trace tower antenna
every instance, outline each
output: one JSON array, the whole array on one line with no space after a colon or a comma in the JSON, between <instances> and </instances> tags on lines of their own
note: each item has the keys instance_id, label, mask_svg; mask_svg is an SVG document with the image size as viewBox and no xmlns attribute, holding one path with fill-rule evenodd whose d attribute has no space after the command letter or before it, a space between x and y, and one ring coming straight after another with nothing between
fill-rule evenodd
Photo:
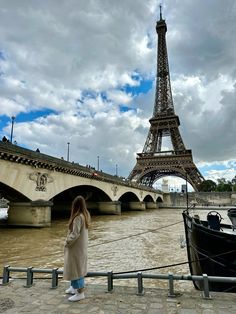
<instances>
[{"instance_id":1,"label":"tower antenna","mask_svg":"<svg viewBox=\"0 0 236 314\"><path fill-rule=\"evenodd\" d=\"M159 5L160 9L160 20L162 20L162 4Z\"/></svg>"}]
</instances>

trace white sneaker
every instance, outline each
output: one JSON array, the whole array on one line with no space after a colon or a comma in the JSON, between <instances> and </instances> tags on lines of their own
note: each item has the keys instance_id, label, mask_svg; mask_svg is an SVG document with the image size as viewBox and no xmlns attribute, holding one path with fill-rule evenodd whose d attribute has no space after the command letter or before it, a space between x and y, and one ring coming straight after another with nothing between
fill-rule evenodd
<instances>
[{"instance_id":1,"label":"white sneaker","mask_svg":"<svg viewBox=\"0 0 236 314\"><path fill-rule=\"evenodd\" d=\"M65 289L65 293L68 294L75 294L76 293L76 289L74 289L71 285L66 291Z\"/></svg>"},{"instance_id":2,"label":"white sneaker","mask_svg":"<svg viewBox=\"0 0 236 314\"><path fill-rule=\"evenodd\" d=\"M72 296L68 298L68 300L74 302L79 301L85 298L84 292L80 293L77 293Z\"/></svg>"}]
</instances>

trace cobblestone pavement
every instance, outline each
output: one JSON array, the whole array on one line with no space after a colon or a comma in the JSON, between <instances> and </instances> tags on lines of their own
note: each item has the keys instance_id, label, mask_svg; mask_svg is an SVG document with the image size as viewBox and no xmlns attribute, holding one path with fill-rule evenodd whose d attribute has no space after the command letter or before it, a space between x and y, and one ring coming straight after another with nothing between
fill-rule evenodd
<instances>
[{"instance_id":1,"label":"cobblestone pavement","mask_svg":"<svg viewBox=\"0 0 236 314\"><path fill-rule=\"evenodd\" d=\"M0 286L0 313L8 314L23 313L32 313L36 314L47 313L55 313L59 314L66 313L85 313L108 314L116 313L125 314L160 314L168 313L195 314L199 313L208 314L219 314L236 313L236 294L230 293L211 293L211 299L203 299L201 292L195 290L181 294L174 298L168 297L167 290L151 288L145 290L145 294L141 296L136 294L138 288L134 287L115 286L112 293L107 292L107 286L98 284L88 284L85 292L86 298L78 302L68 302L68 295L63 291L68 287L68 283L64 281L60 281L57 289L50 289L51 282L48 280L34 280L34 285L30 288L24 288L25 281L19 280L12 280L7 286Z\"/></svg>"}]
</instances>

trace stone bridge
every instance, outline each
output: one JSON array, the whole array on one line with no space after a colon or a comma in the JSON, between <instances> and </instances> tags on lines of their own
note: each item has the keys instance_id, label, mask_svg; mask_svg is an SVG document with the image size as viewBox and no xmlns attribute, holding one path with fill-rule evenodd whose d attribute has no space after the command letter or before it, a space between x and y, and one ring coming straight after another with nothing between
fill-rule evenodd
<instances>
[{"instance_id":1,"label":"stone bridge","mask_svg":"<svg viewBox=\"0 0 236 314\"><path fill-rule=\"evenodd\" d=\"M89 209L92 214L119 214L123 211L130 210L145 210L151 208L158 208L158 203L163 202L163 192L130 182L120 177L110 175L96 170L92 168L82 166L76 163L70 162L34 151L17 146L7 142L0 141L0 197L4 197L9 201L8 220L9 225L39 226L39 227L51 225L51 216L56 216L60 214L69 215L70 205L75 196L79 194L85 197Z\"/></svg>"}]
</instances>

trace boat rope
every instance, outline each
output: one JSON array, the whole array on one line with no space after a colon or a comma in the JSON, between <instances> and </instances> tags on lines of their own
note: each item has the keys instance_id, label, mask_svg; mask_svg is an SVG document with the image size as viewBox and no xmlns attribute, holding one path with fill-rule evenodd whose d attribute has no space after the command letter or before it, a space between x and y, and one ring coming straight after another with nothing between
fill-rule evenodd
<instances>
[{"instance_id":1,"label":"boat rope","mask_svg":"<svg viewBox=\"0 0 236 314\"><path fill-rule=\"evenodd\" d=\"M154 267L150 268L141 269L129 271L117 272L113 272L114 275L123 274L134 273L147 271L160 269L167 268L171 267L178 266L190 263L187 261L184 262L181 262L173 264L169 264L161 266Z\"/></svg>"},{"instance_id":2,"label":"boat rope","mask_svg":"<svg viewBox=\"0 0 236 314\"><path fill-rule=\"evenodd\" d=\"M223 292L229 292L235 289L236 287L236 285L233 286L228 288L222 291Z\"/></svg>"},{"instance_id":3,"label":"boat rope","mask_svg":"<svg viewBox=\"0 0 236 314\"><path fill-rule=\"evenodd\" d=\"M161 269L165 268L178 266L186 264L190 264L195 262L204 260L209 258L209 256L206 256L202 258L189 261L181 262L173 264L166 265L160 266L149 268L134 270L130 271L118 272L112 274L121 274L132 273L148 271L153 270ZM236 250L231 251L225 252L212 256L210 257L213 258L214 258L231 253L232 253L236 252Z\"/></svg>"},{"instance_id":4,"label":"boat rope","mask_svg":"<svg viewBox=\"0 0 236 314\"><path fill-rule=\"evenodd\" d=\"M95 247L111 243L116 242L134 237L140 236L144 234L157 232L162 229L164 228L168 228L169 227L183 222L182 220L171 224L156 228L157 229L151 229L138 233L132 235L126 236L120 238L107 241L95 244L89 245L88 248ZM62 250L55 252L50 254L34 256L17 259L14 259L14 263L16 261L22 261L35 259L43 257L52 256L61 254L61 255L63 254Z\"/></svg>"},{"instance_id":5,"label":"boat rope","mask_svg":"<svg viewBox=\"0 0 236 314\"><path fill-rule=\"evenodd\" d=\"M230 265L226 265L226 264L219 261L215 260L216 257L220 257L227 254L235 253L236 251L236 250L232 250L227 252L221 253L220 254L211 256L202 252L203 251L199 251L198 248L191 243L190 246L197 251L198 254L204 256L204 258L200 258L199 261L203 260L208 259L221 266L225 268L227 268L227 270L229 270L235 273L236 273L236 270L231 268L230 269Z\"/></svg>"},{"instance_id":6,"label":"boat rope","mask_svg":"<svg viewBox=\"0 0 236 314\"><path fill-rule=\"evenodd\" d=\"M154 229L149 229L149 230L138 233L131 235L126 236L116 239L103 242L96 244L90 245L87 247L96 247L102 245L111 243L116 242L127 239L138 236L149 233L153 233L157 232L162 229L178 224L183 222L181 221L180 221L167 225Z\"/></svg>"},{"instance_id":7,"label":"boat rope","mask_svg":"<svg viewBox=\"0 0 236 314\"><path fill-rule=\"evenodd\" d=\"M191 247L197 251L199 255L201 255L205 257L199 259L199 261L209 259L213 261L214 263L218 264L223 267L226 268L231 271L231 272L236 273L236 270L231 268L228 268L230 267L226 265L222 263L221 263L214 259L214 258L222 256L228 254L235 253L236 251L236 250L233 250L226 252L213 256L208 256L208 255L201 252L197 249L197 247L190 244ZM236 285L233 286L223 290L222 292L229 292L235 289L236 287ZM193 261L192 261L190 262L195 262Z\"/></svg>"}]
</instances>

